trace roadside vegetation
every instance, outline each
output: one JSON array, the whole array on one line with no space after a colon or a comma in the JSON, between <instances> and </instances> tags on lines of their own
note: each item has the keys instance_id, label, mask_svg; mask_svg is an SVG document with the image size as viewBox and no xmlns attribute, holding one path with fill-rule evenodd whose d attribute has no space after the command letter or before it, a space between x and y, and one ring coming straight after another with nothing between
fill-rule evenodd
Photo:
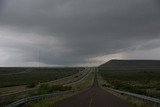
<instances>
[{"instance_id":1,"label":"roadside vegetation","mask_svg":"<svg viewBox=\"0 0 160 107\"><path fill-rule=\"evenodd\" d=\"M75 83L71 85L74 90L78 90L76 89L83 90L89 88L92 86L94 79L94 72L89 72L83 80Z\"/></svg>"},{"instance_id":2,"label":"roadside vegetation","mask_svg":"<svg viewBox=\"0 0 160 107\"><path fill-rule=\"evenodd\" d=\"M102 88L103 89L107 91L120 98L130 103L131 103L137 107L153 107L156 106L152 103L144 100L139 99L129 96L122 94L117 93L107 88L111 88L111 86L107 81L103 79L101 75L99 73L98 78L99 84Z\"/></svg>"},{"instance_id":3,"label":"roadside vegetation","mask_svg":"<svg viewBox=\"0 0 160 107\"><path fill-rule=\"evenodd\" d=\"M66 87L72 87L72 91L73 89L74 91L68 94L62 95L64 96L59 96L52 98L41 100L39 100L27 103L28 104L23 105L23 107L47 107L57 102L58 101L68 98L81 92L85 90L90 88L92 86L94 78L94 72L91 72L87 74L84 79L78 82L76 82L70 85L71 84L63 86Z\"/></svg>"},{"instance_id":4,"label":"roadside vegetation","mask_svg":"<svg viewBox=\"0 0 160 107\"><path fill-rule=\"evenodd\" d=\"M0 105L5 105L28 96L37 95L55 92L60 91L70 90L73 88L70 86L63 86L58 84L54 84L54 81L61 83L61 82L73 80L75 78L74 75L75 73L77 76L77 72L80 76L81 72L79 71L81 71L85 68L12 68L0 68L0 91L0 99L3 99L1 100L0 101ZM66 79L61 79L64 78ZM18 85L20 86L17 86Z\"/></svg>"},{"instance_id":5,"label":"roadside vegetation","mask_svg":"<svg viewBox=\"0 0 160 107\"><path fill-rule=\"evenodd\" d=\"M0 88L5 87L17 86L22 85L27 85L27 87L33 87L37 85L39 83L41 83L51 81L68 76L72 75L79 72L79 71L83 69L84 68L12 68L14 69L10 68L0 68Z\"/></svg>"},{"instance_id":6,"label":"roadside vegetation","mask_svg":"<svg viewBox=\"0 0 160 107\"><path fill-rule=\"evenodd\" d=\"M111 87L112 88L121 90L135 93L144 95L153 97L160 98L160 68L141 68L131 67L133 68L112 68L102 67L100 68L99 69L100 72L99 72L103 79L107 81L108 84L106 84L107 87Z\"/></svg>"},{"instance_id":7,"label":"roadside vegetation","mask_svg":"<svg viewBox=\"0 0 160 107\"><path fill-rule=\"evenodd\" d=\"M38 88L38 89L30 93L30 96L40 95L45 94L53 93L63 91L67 91L72 89L72 87L70 86L57 85L43 84Z\"/></svg>"},{"instance_id":8,"label":"roadside vegetation","mask_svg":"<svg viewBox=\"0 0 160 107\"><path fill-rule=\"evenodd\" d=\"M129 96L120 94L107 89L107 87L129 92L135 93L139 94L153 97L160 98L160 89L159 91L160 83L160 68L152 68L146 67L148 68L142 67L144 68L134 67L124 67L126 68L120 67L100 67L99 70L100 84L102 87L116 96L133 104L137 106L138 107L152 107L156 106L152 103L144 100L142 100Z\"/></svg>"}]
</instances>

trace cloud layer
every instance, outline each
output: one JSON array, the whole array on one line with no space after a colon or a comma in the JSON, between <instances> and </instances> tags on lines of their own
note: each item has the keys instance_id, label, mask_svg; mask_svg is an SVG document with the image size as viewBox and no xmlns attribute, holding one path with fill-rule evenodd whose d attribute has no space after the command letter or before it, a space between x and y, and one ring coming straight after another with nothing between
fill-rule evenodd
<instances>
[{"instance_id":1,"label":"cloud layer","mask_svg":"<svg viewBox=\"0 0 160 107\"><path fill-rule=\"evenodd\" d=\"M3 57L0 63L1 66L36 66L37 63L44 65L66 66L89 65L97 65L109 59L115 57L109 57L115 54L118 59L117 54L123 53L122 58L132 58L137 59L153 58L152 56L156 54L149 54L145 57L143 57L144 52L154 49L159 50L160 44L160 30L159 32L160 24L160 4L159 0L123 0L119 1L115 0L44 0L0 0L0 5L0 57ZM156 58L160 60L160 58L157 54ZM145 51L143 52L139 52L137 51Z\"/></svg>"}]
</instances>

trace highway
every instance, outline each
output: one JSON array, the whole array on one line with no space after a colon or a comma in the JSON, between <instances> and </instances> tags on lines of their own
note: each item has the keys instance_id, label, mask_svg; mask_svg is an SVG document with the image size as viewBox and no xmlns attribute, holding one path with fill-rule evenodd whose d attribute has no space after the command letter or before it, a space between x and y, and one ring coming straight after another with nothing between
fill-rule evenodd
<instances>
[{"instance_id":1,"label":"highway","mask_svg":"<svg viewBox=\"0 0 160 107\"><path fill-rule=\"evenodd\" d=\"M84 80L82 79L87 76L87 75L90 71L90 68L85 68L85 69L77 73L67 77L61 78L56 80L43 83L40 84L45 84L58 85L56 84L61 85L68 85L74 83L76 83L78 81ZM22 85L22 86L16 86L16 91L14 91L14 86L12 91L11 89L11 92L9 92L6 94L0 95L0 106L8 103L9 101L7 100L11 98L9 97L18 96L23 96L30 92L34 91L34 90L38 89L39 85L37 87L33 88L25 89L26 85ZM31 71L28 71L32 69L28 69L26 70L18 73L18 74L26 72L30 72ZM20 90L21 88L22 87L23 90ZM6 88L2 89L5 90L5 89ZM19 91L18 89L19 88Z\"/></svg>"},{"instance_id":2,"label":"highway","mask_svg":"<svg viewBox=\"0 0 160 107\"><path fill-rule=\"evenodd\" d=\"M110 93L104 90L99 87L97 77L95 72L95 75L94 82L91 88L74 96L71 97L60 101L56 103L55 104L50 106L51 107L135 107L135 106L123 100L118 98Z\"/></svg>"}]
</instances>

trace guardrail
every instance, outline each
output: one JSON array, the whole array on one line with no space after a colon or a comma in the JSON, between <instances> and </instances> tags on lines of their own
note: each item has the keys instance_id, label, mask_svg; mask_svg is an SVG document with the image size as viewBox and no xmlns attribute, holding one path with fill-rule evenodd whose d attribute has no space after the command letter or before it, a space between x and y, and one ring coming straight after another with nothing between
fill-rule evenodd
<instances>
[{"instance_id":1,"label":"guardrail","mask_svg":"<svg viewBox=\"0 0 160 107\"><path fill-rule=\"evenodd\" d=\"M88 68L84 68L83 70L77 73L70 76L59 79L53 81L45 82L48 83L54 84L57 85L55 84L62 85L68 84L76 81L77 81L85 76L88 72ZM76 76L78 76L78 78L76 78L69 80L66 81L66 79L71 78ZM64 81L60 83L59 81ZM86 72L86 70L87 70L87 71Z\"/></svg>"},{"instance_id":2,"label":"guardrail","mask_svg":"<svg viewBox=\"0 0 160 107\"><path fill-rule=\"evenodd\" d=\"M44 99L49 98L50 98L63 95L68 94L75 91L79 91L79 89L75 89L77 90L73 90L61 92L49 94L40 95L34 96L29 97L21 99L10 104L4 107L15 107L26 103L29 102L36 100ZM89 70L88 72L86 72L80 80L80 81L78 80L79 83L82 79L83 80L90 72ZM72 81L73 83L77 82L77 81Z\"/></svg>"},{"instance_id":3,"label":"guardrail","mask_svg":"<svg viewBox=\"0 0 160 107\"><path fill-rule=\"evenodd\" d=\"M39 87L35 87L35 88L28 89L17 92L12 93L3 95L0 95L0 104L3 103L5 103L5 100L3 99L6 99L11 96L15 96L24 94L34 90L38 88ZM84 73L87 68L82 69L84 70L78 72L78 73L72 75L62 78L56 80L43 83L40 84L46 84L51 83L56 81L58 84L59 86L60 81L59 83L59 81L67 78L74 77L74 76L82 74L83 71ZM80 80L76 80L74 81L69 81L70 84L72 82L78 81ZM83 75L82 76L85 76L88 72L88 71ZM64 84L60 84L61 85L69 84L67 83L62 83ZM27 70L28 70L28 69L27 68ZM82 78L83 78L84 77L82 77ZM56 85L56 84L55 83L55 85Z\"/></svg>"},{"instance_id":4,"label":"guardrail","mask_svg":"<svg viewBox=\"0 0 160 107\"><path fill-rule=\"evenodd\" d=\"M10 104L5 107L15 107L26 103L29 102L36 100L44 99L49 98L50 98L63 95L68 94L74 91L73 90L69 91L60 92L56 93L48 94L33 96L21 99Z\"/></svg>"},{"instance_id":5,"label":"guardrail","mask_svg":"<svg viewBox=\"0 0 160 107\"><path fill-rule=\"evenodd\" d=\"M83 81L90 73L91 73L90 68L82 77L77 80L73 80L69 82L71 83L65 84L64 85L64 86L71 85L72 85L79 82Z\"/></svg>"},{"instance_id":6,"label":"guardrail","mask_svg":"<svg viewBox=\"0 0 160 107\"><path fill-rule=\"evenodd\" d=\"M143 95L132 93L118 90L114 89L108 88L110 90L116 92L120 94L122 94L133 97L143 100L150 102L154 104L154 107L160 107L160 99L155 98Z\"/></svg>"}]
</instances>

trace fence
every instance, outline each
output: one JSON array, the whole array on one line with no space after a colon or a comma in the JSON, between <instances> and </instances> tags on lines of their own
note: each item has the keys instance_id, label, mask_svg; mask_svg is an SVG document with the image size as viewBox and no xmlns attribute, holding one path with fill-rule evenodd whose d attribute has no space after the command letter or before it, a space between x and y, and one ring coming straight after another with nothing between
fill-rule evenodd
<instances>
[{"instance_id":1,"label":"fence","mask_svg":"<svg viewBox=\"0 0 160 107\"><path fill-rule=\"evenodd\" d=\"M133 93L121 91L119 90L108 88L110 90L116 92L120 94L122 94L133 97L144 100L150 102L154 104L154 107L160 107L160 99L155 98L143 95Z\"/></svg>"},{"instance_id":2,"label":"fence","mask_svg":"<svg viewBox=\"0 0 160 107\"><path fill-rule=\"evenodd\" d=\"M50 98L63 95L68 94L74 91L72 89L71 91L67 91L55 93L49 94L39 95L30 97L24 98L20 100L14 102L6 106L7 107L15 107L26 103L29 102L36 100L44 99L49 98Z\"/></svg>"}]
</instances>

